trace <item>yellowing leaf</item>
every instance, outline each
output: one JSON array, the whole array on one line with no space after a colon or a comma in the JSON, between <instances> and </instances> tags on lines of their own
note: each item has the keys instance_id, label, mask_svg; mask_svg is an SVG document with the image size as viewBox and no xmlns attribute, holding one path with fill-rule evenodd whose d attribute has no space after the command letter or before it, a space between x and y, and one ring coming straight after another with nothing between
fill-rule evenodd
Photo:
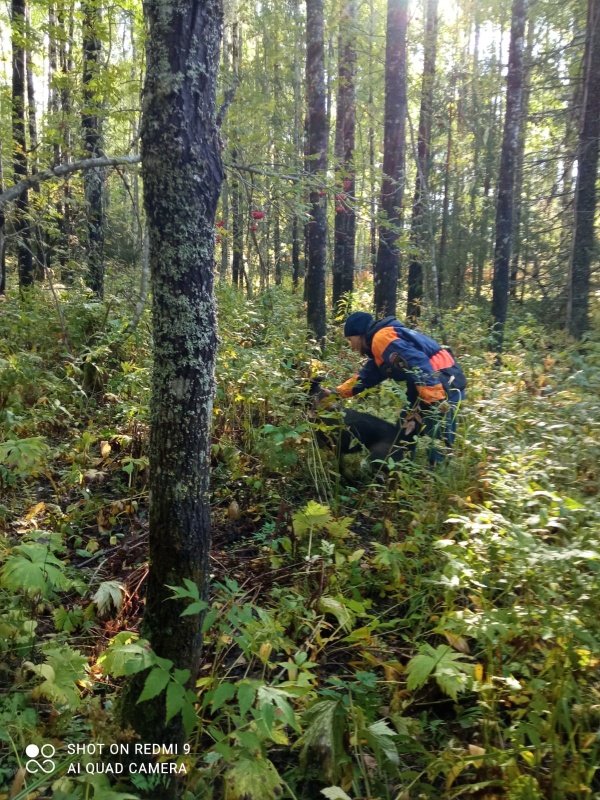
<instances>
[{"instance_id":1,"label":"yellowing leaf","mask_svg":"<svg viewBox=\"0 0 600 800\"><path fill-rule=\"evenodd\" d=\"M100 449L101 455L103 458L107 458L111 452L111 446L108 441L101 441L100 445Z\"/></svg>"},{"instance_id":2,"label":"yellowing leaf","mask_svg":"<svg viewBox=\"0 0 600 800\"><path fill-rule=\"evenodd\" d=\"M484 756L486 754L486 750L479 746L473 744L469 744L468 749L470 755L476 757Z\"/></svg>"},{"instance_id":3,"label":"yellowing leaf","mask_svg":"<svg viewBox=\"0 0 600 800\"><path fill-rule=\"evenodd\" d=\"M450 645L456 650L464 654L470 654L470 649L467 642L464 638L444 629L442 632L445 637Z\"/></svg>"},{"instance_id":4,"label":"yellowing leaf","mask_svg":"<svg viewBox=\"0 0 600 800\"><path fill-rule=\"evenodd\" d=\"M400 680L401 674L404 670L404 668L399 662L395 661L391 661L387 662L383 662L382 665L384 669L385 677L386 681L393 682L397 682Z\"/></svg>"},{"instance_id":5,"label":"yellowing leaf","mask_svg":"<svg viewBox=\"0 0 600 800\"><path fill-rule=\"evenodd\" d=\"M27 512L25 519L28 521L32 519L32 518L36 516L45 509L46 505L44 502L39 502L32 508Z\"/></svg>"},{"instance_id":6,"label":"yellowing leaf","mask_svg":"<svg viewBox=\"0 0 600 800\"><path fill-rule=\"evenodd\" d=\"M324 596L320 599L319 606L319 610L325 614L331 614L336 617L339 626L350 632L354 626L356 618L352 611L342 602L331 597Z\"/></svg>"},{"instance_id":7,"label":"yellowing leaf","mask_svg":"<svg viewBox=\"0 0 600 800\"><path fill-rule=\"evenodd\" d=\"M259 653L259 657L264 664L269 660L273 647L270 642L263 642L260 647Z\"/></svg>"},{"instance_id":8,"label":"yellowing leaf","mask_svg":"<svg viewBox=\"0 0 600 800\"><path fill-rule=\"evenodd\" d=\"M477 681L482 681L484 672L483 665L479 663L477 663L474 667L474 679Z\"/></svg>"},{"instance_id":9,"label":"yellowing leaf","mask_svg":"<svg viewBox=\"0 0 600 800\"><path fill-rule=\"evenodd\" d=\"M533 752L524 750L520 754L521 756L528 766L533 767L535 763L535 756Z\"/></svg>"},{"instance_id":10,"label":"yellowing leaf","mask_svg":"<svg viewBox=\"0 0 600 800\"><path fill-rule=\"evenodd\" d=\"M452 766L450 770L447 775L446 780L445 786L446 790L450 789L454 782L458 776L463 770L465 765L461 761Z\"/></svg>"}]
</instances>

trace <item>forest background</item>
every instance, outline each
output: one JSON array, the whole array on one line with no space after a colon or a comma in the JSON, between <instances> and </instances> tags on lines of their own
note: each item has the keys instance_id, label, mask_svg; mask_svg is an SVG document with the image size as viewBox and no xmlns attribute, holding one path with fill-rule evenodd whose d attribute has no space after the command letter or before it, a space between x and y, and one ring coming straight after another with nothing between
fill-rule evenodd
<instances>
[{"instance_id":1,"label":"forest background","mask_svg":"<svg viewBox=\"0 0 600 800\"><path fill-rule=\"evenodd\" d=\"M152 335L147 300L154 234L195 203L184 187L146 221L138 164L147 25L159 4L130 4L15 2L2 9L4 77L0 85L1 190L25 178L29 187L0 208L2 272L0 411L2 701L0 735L6 796L102 797L167 796L246 798L372 797L589 798L598 794L598 421L597 252L593 237L598 144L598 3L463 3L337 2L226 4L216 113L226 178L216 216L197 233L218 279L219 345L215 409L200 423L211 465L212 589L207 593L209 526L203 518L197 571L179 573L168 590L188 627L170 637L185 659L162 650L156 628L138 629L147 585L148 487L157 456L148 443ZM336 460L319 452L304 400L306 378L320 371L335 385L356 367L332 321L351 308L405 312L410 320L452 347L470 375L470 397L455 458L433 474L417 461L388 466L390 480L380 482L358 458L341 479ZM137 773L114 782L114 771L70 775L67 742L132 742L125 721L144 738L189 743L177 785ZM25 747L50 742L59 754L52 776L32 777L25 764ZM393 421L403 395L387 386L361 405ZM174 547L180 522L169 507L167 550ZM202 656L188 650L202 624ZM188 472L195 477L207 464L199 457ZM155 266L153 303L162 290ZM209 21L217 5L200 4ZM93 169L79 162L104 157Z\"/></svg>"}]
</instances>

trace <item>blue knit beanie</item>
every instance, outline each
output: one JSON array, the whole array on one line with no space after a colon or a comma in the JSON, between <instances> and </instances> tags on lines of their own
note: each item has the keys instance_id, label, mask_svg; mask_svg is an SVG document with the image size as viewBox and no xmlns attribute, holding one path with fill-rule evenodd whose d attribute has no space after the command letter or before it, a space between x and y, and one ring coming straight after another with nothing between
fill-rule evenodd
<instances>
[{"instance_id":1,"label":"blue knit beanie","mask_svg":"<svg viewBox=\"0 0 600 800\"><path fill-rule=\"evenodd\" d=\"M354 312L347 317L344 328L344 336L347 337L359 335L365 335L368 328L373 321L373 317L371 314L364 312Z\"/></svg>"}]
</instances>

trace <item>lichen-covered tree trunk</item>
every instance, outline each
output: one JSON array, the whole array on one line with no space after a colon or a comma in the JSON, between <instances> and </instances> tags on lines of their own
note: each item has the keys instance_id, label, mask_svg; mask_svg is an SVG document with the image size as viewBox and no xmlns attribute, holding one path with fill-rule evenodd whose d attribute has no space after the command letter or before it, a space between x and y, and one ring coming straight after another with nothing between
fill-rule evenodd
<instances>
[{"instance_id":1,"label":"lichen-covered tree trunk","mask_svg":"<svg viewBox=\"0 0 600 800\"><path fill-rule=\"evenodd\" d=\"M193 688L201 647L201 616L180 616L187 603L168 599L172 594L166 585L182 585L184 577L195 582L204 596L207 590L210 538L209 460L216 343L216 313L213 286L214 232L215 214L223 175L215 111L216 84L222 26L222 0L184 0L170 5L158 0L145 0L144 9L148 27L146 73L141 134L144 198L150 238L154 356L151 409L149 577L142 631L158 655L171 660L177 668L189 669ZM177 719L166 728L164 699L135 706L135 684L128 689L122 714L147 742L181 741L182 734Z\"/></svg>"},{"instance_id":2,"label":"lichen-covered tree trunk","mask_svg":"<svg viewBox=\"0 0 600 800\"><path fill-rule=\"evenodd\" d=\"M101 42L97 32L100 21L100 11L96 0L88 0L82 5L83 21L83 100L82 123L85 150L88 157L92 158L102 156L102 126L97 99L98 93L97 83L101 50ZM87 203L88 263L86 282L89 288L102 299L104 292L104 254L103 171L94 169L84 172L84 190Z\"/></svg>"},{"instance_id":3,"label":"lichen-covered tree trunk","mask_svg":"<svg viewBox=\"0 0 600 800\"><path fill-rule=\"evenodd\" d=\"M590 269L595 247L594 228L596 208L596 185L597 181L600 131L600 0L588 0L588 10L584 86L583 116L578 143L578 168L575 198L575 221L572 248L569 265L569 291L567 313L567 326L570 334L579 339L589 328L589 313Z\"/></svg>"},{"instance_id":4,"label":"lichen-covered tree trunk","mask_svg":"<svg viewBox=\"0 0 600 800\"><path fill-rule=\"evenodd\" d=\"M26 77L25 32L26 7L25 0L12 0L11 9L12 43L12 126L13 148L13 168L15 184L27 176L26 111ZM24 191L15 203L15 217L14 228L17 244L19 283L21 289L30 286L33 282L34 275L30 232L28 191Z\"/></svg>"},{"instance_id":5,"label":"lichen-covered tree trunk","mask_svg":"<svg viewBox=\"0 0 600 800\"><path fill-rule=\"evenodd\" d=\"M356 59L356 0L344 0L341 9L338 56L338 86L336 120L335 154L337 160L336 203L332 305L336 309L343 295L353 291L355 258L356 218L354 206L355 188L355 171L353 162L355 145L356 113L356 94L355 81Z\"/></svg>"},{"instance_id":6,"label":"lichen-covered tree trunk","mask_svg":"<svg viewBox=\"0 0 600 800\"><path fill-rule=\"evenodd\" d=\"M424 61L422 77L420 114L417 147L417 168L412 213L411 229L412 257L409 265L408 282L407 317L416 321L420 315L423 301L423 256L430 233L428 227L428 180L430 155L433 96L437 47L437 12L438 0L428 0L424 44ZM434 294L438 295L436 285Z\"/></svg>"},{"instance_id":7,"label":"lichen-covered tree trunk","mask_svg":"<svg viewBox=\"0 0 600 800\"><path fill-rule=\"evenodd\" d=\"M379 228L379 243L374 278L374 304L377 315L395 314L399 268L399 255L397 242L401 220L401 209L404 185L404 166L405 128L407 107L406 86L406 41L408 0L388 0L385 69L385 102L383 170L380 209L382 219Z\"/></svg>"},{"instance_id":8,"label":"lichen-covered tree trunk","mask_svg":"<svg viewBox=\"0 0 600 800\"><path fill-rule=\"evenodd\" d=\"M495 242L492 308L493 335L496 348L501 350L508 305L509 277L513 222L513 201L516 160L521 119L524 39L527 4L526 0L513 0L508 72L507 77L506 106L496 209L496 238Z\"/></svg>"},{"instance_id":9,"label":"lichen-covered tree trunk","mask_svg":"<svg viewBox=\"0 0 600 800\"><path fill-rule=\"evenodd\" d=\"M326 108L326 91L324 67L324 13L323 0L307 0L307 24L306 28L307 42L306 66L307 106L307 170L312 177L310 196L310 220L307 226L307 265L305 291L307 306L307 324L318 340L322 340L326 332L326 315L325 296L326 272L326 195L319 190L326 180L328 131Z\"/></svg>"}]
</instances>

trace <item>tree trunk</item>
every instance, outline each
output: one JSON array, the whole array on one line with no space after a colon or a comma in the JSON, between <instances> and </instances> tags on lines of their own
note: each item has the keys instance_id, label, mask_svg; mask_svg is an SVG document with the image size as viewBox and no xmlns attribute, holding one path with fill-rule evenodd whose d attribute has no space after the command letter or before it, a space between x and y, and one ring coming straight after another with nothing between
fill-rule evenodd
<instances>
[{"instance_id":1,"label":"tree trunk","mask_svg":"<svg viewBox=\"0 0 600 800\"><path fill-rule=\"evenodd\" d=\"M5 218L4 209L0 206L0 296L5 294L6 288L6 264L5 257L6 245L5 232L4 234ZM4 192L4 178L2 152L2 143L0 139L0 193Z\"/></svg>"},{"instance_id":2,"label":"tree trunk","mask_svg":"<svg viewBox=\"0 0 600 800\"><path fill-rule=\"evenodd\" d=\"M421 101L417 148L417 170L413 202L411 230L411 240L413 256L409 264L408 285L407 316L409 320L415 321L420 317L423 300L423 268L422 259L426 249L429 232L428 218L429 212L428 182L431 140L432 110L437 46L437 0L428 0L424 46L424 61L421 91ZM437 295L437 284L434 291Z\"/></svg>"},{"instance_id":3,"label":"tree trunk","mask_svg":"<svg viewBox=\"0 0 600 800\"><path fill-rule=\"evenodd\" d=\"M408 0L388 0L386 45L385 86L384 153L380 209L382 220L379 227L379 242L374 280L374 304L377 315L396 314L397 287L399 271L399 254L397 242L401 223L401 211L404 183L405 128L407 108L406 85L406 41Z\"/></svg>"},{"instance_id":4,"label":"tree trunk","mask_svg":"<svg viewBox=\"0 0 600 800\"><path fill-rule=\"evenodd\" d=\"M35 174L38 170L38 139L36 109L35 94L35 87L33 70L32 49L33 45L31 33L31 27L29 9L27 9L27 53L26 57L27 83L28 120L29 136L30 166L31 174Z\"/></svg>"},{"instance_id":5,"label":"tree trunk","mask_svg":"<svg viewBox=\"0 0 600 800\"><path fill-rule=\"evenodd\" d=\"M300 33L301 21L301 13L299 0L290 0L290 6L294 27L293 78L293 100L294 118L293 139L295 160L300 170L304 151L304 143L302 133L302 78L300 53L304 40ZM292 220L292 278L293 292L297 291L302 272L300 260L301 253L300 236L300 223L298 217L295 213Z\"/></svg>"},{"instance_id":6,"label":"tree trunk","mask_svg":"<svg viewBox=\"0 0 600 800\"><path fill-rule=\"evenodd\" d=\"M82 123L86 156L92 158L102 156L102 134L97 97L98 91L97 84L101 46L97 31L100 20L100 12L96 1L83 3L83 100ZM103 252L104 238L103 189L104 176L102 170L89 170L84 173L84 190L87 203L88 254L87 285L101 299L104 295L104 256Z\"/></svg>"},{"instance_id":7,"label":"tree trunk","mask_svg":"<svg viewBox=\"0 0 600 800\"><path fill-rule=\"evenodd\" d=\"M48 10L49 63L48 68L48 100L49 122L54 127L58 127L59 99L59 91L56 84L58 73L58 57L57 34L58 29L55 6L50 4ZM56 258L59 245L59 238L56 234L56 229L53 224L49 229L47 235L48 247L46 259L49 268ZM52 166L56 167L61 163L60 144L56 136L52 148ZM54 206L57 220L62 220L63 212L60 194L56 192Z\"/></svg>"},{"instance_id":8,"label":"tree trunk","mask_svg":"<svg viewBox=\"0 0 600 800\"><path fill-rule=\"evenodd\" d=\"M299 228L298 217L294 215L292 222L292 283L294 291L296 291L298 287L300 276L300 247Z\"/></svg>"},{"instance_id":9,"label":"tree trunk","mask_svg":"<svg viewBox=\"0 0 600 800\"><path fill-rule=\"evenodd\" d=\"M188 601L173 601L167 584L180 586L185 578L195 582L206 597L209 563L210 531L209 481L210 467L210 437L217 338L213 282L215 214L223 175L218 134L215 122L216 86L222 25L222 0L186 0L169 6L160 0L146 0L144 8L148 26L146 45L147 60L141 140L144 198L149 230L153 317L154 364L151 408L149 576L142 631L158 655L172 661L177 669L190 670L189 686L194 688L201 647L201 615L180 616ZM183 737L180 714L166 726L164 694L152 702L135 705L140 680L130 683L123 707L124 720L133 726L145 742L181 744Z\"/></svg>"},{"instance_id":10,"label":"tree trunk","mask_svg":"<svg viewBox=\"0 0 600 800\"><path fill-rule=\"evenodd\" d=\"M279 100L283 95L283 88L280 71L280 63L273 63L273 102L272 131L273 173L276 174L279 167L281 156L279 148L283 137L283 120ZM276 179L271 192L271 213L267 219L273 220L273 245L275 284L280 287L283 278L282 269L281 230L281 222L280 215L281 203L278 188L278 183ZM279 61L279 47L276 56Z\"/></svg>"},{"instance_id":11,"label":"tree trunk","mask_svg":"<svg viewBox=\"0 0 600 800\"><path fill-rule=\"evenodd\" d=\"M26 39L27 45L26 60L27 82L27 98L29 141L29 168L32 175L38 174L38 137L33 64L32 51L34 45L33 41L29 8L26 8ZM32 254L35 258L34 269L34 280L44 280L46 269L45 251L40 223L31 219L30 224L30 241L32 248ZM39 193L39 184L33 186L34 192Z\"/></svg>"},{"instance_id":12,"label":"tree trunk","mask_svg":"<svg viewBox=\"0 0 600 800\"><path fill-rule=\"evenodd\" d=\"M526 0L513 0L508 72L507 78L506 107L496 210L496 238L494 256L494 266L492 308L493 332L496 349L501 350L508 305L509 277L513 219L513 198L516 158L521 118L524 37L527 5Z\"/></svg>"},{"instance_id":13,"label":"tree trunk","mask_svg":"<svg viewBox=\"0 0 600 800\"><path fill-rule=\"evenodd\" d=\"M355 170L353 162L355 145L356 107L355 73L356 67L356 0L344 0L341 10L338 56L338 83L335 148L337 180L336 185L335 231L332 305L335 311L338 307L342 296L353 291L355 259L356 218L354 209L355 187Z\"/></svg>"},{"instance_id":14,"label":"tree trunk","mask_svg":"<svg viewBox=\"0 0 600 800\"><path fill-rule=\"evenodd\" d=\"M524 57L524 70L522 104L522 122L520 126L516 162L514 201L512 248L513 252L510 270L510 278L509 289L511 298L516 299L517 293L517 283L521 250L521 227L523 203L522 199L525 149L528 120L533 47L534 41L535 27L533 19L528 22L527 41Z\"/></svg>"},{"instance_id":15,"label":"tree trunk","mask_svg":"<svg viewBox=\"0 0 600 800\"><path fill-rule=\"evenodd\" d=\"M241 193L238 175L234 174L231 183L232 238L233 251L232 264L232 284L237 287L242 287L243 236L243 228ZM237 154L237 150L232 150L232 158L235 162Z\"/></svg>"},{"instance_id":16,"label":"tree trunk","mask_svg":"<svg viewBox=\"0 0 600 800\"><path fill-rule=\"evenodd\" d=\"M72 44L73 9L72 2L66 10L66 0L58 0L57 24L59 29L58 40L60 70L61 74L60 103L60 128L62 139L60 151L60 156L62 163L67 163L71 157L71 134L70 121L72 109L70 81L69 77L72 72L72 59L70 51ZM60 231L62 239L62 246L59 252L59 256L61 267L61 280L68 285L73 283L73 272L69 263L71 258L72 220L71 210L72 204L72 193L69 180L65 180L63 191L62 216L60 220ZM66 18L70 21L67 27Z\"/></svg>"},{"instance_id":17,"label":"tree trunk","mask_svg":"<svg viewBox=\"0 0 600 800\"><path fill-rule=\"evenodd\" d=\"M583 115L578 144L578 167L575 197L575 221L572 248L569 264L569 290L567 312L567 327L570 334L579 340L589 328L589 313L590 269L595 247L594 226L596 207L596 186L598 170L598 157L600 130L600 0L588 0L588 12L585 63Z\"/></svg>"},{"instance_id":18,"label":"tree trunk","mask_svg":"<svg viewBox=\"0 0 600 800\"><path fill-rule=\"evenodd\" d=\"M226 280L229 267L229 239L227 233L221 235L221 251L220 280ZM229 219L229 186L227 180L224 180L222 186L222 218L224 231L228 231Z\"/></svg>"},{"instance_id":19,"label":"tree trunk","mask_svg":"<svg viewBox=\"0 0 600 800\"><path fill-rule=\"evenodd\" d=\"M376 204L375 175L375 135L374 124L375 114L373 88L373 72L374 56L373 52L374 32L374 7L373 0L370 0L369 7L369 85L368 110L370 122L368 131L369 151L369 179L370 193L369 208L370 212L369 233L369 261L371 272L375 273L377 258L377 227Z\"/></svg>"},{"instance_id":20,"label":"tree trunk","mask_svg":"<svg viewBox=\"0 0 600 800\"><path fill-rule=\"evenodd\" d=\"M440 238L438 262L438 295L440 302L440 306L444 306L444 275L449 276L449 270L447 269L446 258L448 240L449 218L450 178L452 159L452 148L453 124L455 105L455 95L456 75L454 74L452 81L451 98L448 104L447 128L447 139L443 191L442 214L442 220Z\"/></svg>"},{"instance_id":21,"label":"tree trunk","mask_svg":"<svg viewBox=\"0 0 600 800\"><path fill-rule=\"evenodd\" d=\"M27 176L26 115L26 59L24 46L26 9L25 0L12 0L12 125L13 147L13 169L15 183ZM34 277L30 230L28 192L24 191L15 203L15 217L14 228L17 244L19 283L21 289L31 286Z\"/></svg>"},{"instance_id":22,"label":"tree trunk","mask_svg":"<svg viewBox=\"0 0 600 800\"><path fill-rule=\"evenodd\" d=\"M324 15L323 0L307 0L307 44L306 67L307 105L307 171L312 178L310 196L310 220L307 227L307 267L306 280L307 320L308 326L318 340L322 340L326 333L325 285L326 281L326 195L320 196L320 189L326 182L328 131L326 121L326 92L324 68Z\"/></svg>"}]
</instances>

